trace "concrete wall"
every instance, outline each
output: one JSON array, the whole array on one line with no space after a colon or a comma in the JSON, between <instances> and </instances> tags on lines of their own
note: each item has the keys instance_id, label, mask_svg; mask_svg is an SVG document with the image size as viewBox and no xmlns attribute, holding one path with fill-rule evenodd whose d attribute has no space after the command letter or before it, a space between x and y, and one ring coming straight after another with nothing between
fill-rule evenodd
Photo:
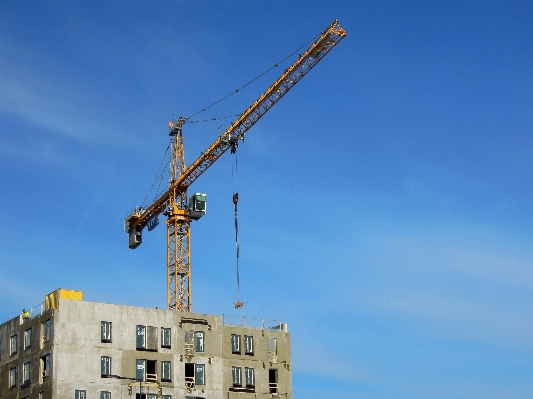
<instances>
[{"instance_id":1,"label":"concrete wall","mask_svg":"<svg viewBox=\"0 0 533 399\"><path fill-rule=\"evenodd\" d=\"M1 348L0 367L0 399L10 399L30 397L35 398L39 398L39 392L43 392L45 399L51 399L53 396L53 381L50 379L41 380L40 376L41 370L40 358L52 352L51 342L43 342L42 335L42 323L47 320L52 320L54 316L53 310L49 310L29 320L24 320L20 317L14 318L0 325L0 341L2 344ZM16 367L17 373L16 388L9 388L9 370ZM23 384L23 365L28 362L30 363L30 384ZM13 335L17 335L17 353L10 356L10 340ZM30 347L25 349L24 335L24 331L31 329ZM53 339L53 329L50 338Z\"/></svg>"},{"instance_id":2,"label":"concrete wall","mask_svg":"<svg viewBox=\"0 0 533 399\"><path fill-rule=\"evenodd\" d=\"M111 374L126 377L136 378L136 359L156 361L157 384L143 384L143 392L156 394L171 395L173 399L189 396L214 399L271 397L268 384L269 368L278 369L279 392L292 399L292 383L290 365L290 338L288 333L255 328L224 325L221 316L185 313L120 305L59 299L58 308L29 321L20 327L19 317L0 325L0 338L2 342L2 357L0 363L0 381L8 381L9 368L17 366L18 378L22 380L22 362L31 361L32 369L31 386L23 391L0 386L0 399L11 399L29 397L38 399L38 392L45 391L45 398L73 399L76 389L86 390L87 398L100 398L100 391L110 391L112 398L136 398L128 395L129 380L101 377L101 356L111 356ZM244 367L250 367L255 369L255 393L232 392L232 366L242 366L244 381ZM17 330L19 335L19 345L22 345L23 330L31 326L34 330L33 337L35 344L27 354L9 357L9 337ZM137 325L157 327L158 340L157 351L137 350L136 345ZM205 385L196 385L195 389L187 391L185 381L185 363L203 364L205 372ZM241 355L231 354L231 334L254 336L254 355L245 355L243 342ZM185 348L185 334L187 330L204 332L204 352L187 354ZM39 377L40 357L47 353L51 353L51 377L41 384ZM40 325L48 317L52 320L52 345L42 345L40 339ZM267 346L268 337L277 337L277 362L269 364ZM101 342L101 321L112 322L112 342ZM161 382L161 361L171 361L171 382ZM161 348L161 327L171 328L171 348ZM133 395L139 391L138 383L132 387Z\"/></svg>"}]
</instances>

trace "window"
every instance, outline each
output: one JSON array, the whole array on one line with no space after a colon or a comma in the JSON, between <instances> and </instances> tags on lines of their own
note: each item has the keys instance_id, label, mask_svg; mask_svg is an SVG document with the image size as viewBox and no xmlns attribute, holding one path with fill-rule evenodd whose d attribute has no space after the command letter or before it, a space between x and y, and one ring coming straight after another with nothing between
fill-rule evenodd
<instances>
[{"instance_id":1,"label":"window","mask_svg":"<svg viewBox=\"0 0 533 399\"><path fill-rule=\"evenodd\" d=\"M136 346L138 350L157 351L158 345L157 327L137 325L137 331Z\"/></svg>"},{"instance_id":2,"label":"window","mask_svg":"<svg viewBox=\"0 0 533 399\"><path fill-rule=\"evenodd\" d=\"M185 384L188 389L193 389L197 385L205 385L205 364L199 364L185 363Z\"/></svg>"},{"instance_id":3,"label":"window","mask_svg":"<svg viewBox=\"0 0 533 399\"><path fill-rule=\"evenodd\" d=\"M238 386L238 387L242 386L242 372L241 367L233 366L232 367L232 378L233 386Z\"/></svg>"},{"instance_id":4,"label":"window","mask_svg":"<svg viewBox=\"0 0 533 399\"><path fill-rule=\"evenodd\" d=\"M146 347L146 328L147 327L138 325L136 328L137 329L136 348L139 349L145 349Z\"/></svg>"},{"instance_id":5,"label":"window","mask_svg":"<svg viewBox=\"0 0 533 399\"><path fill-rule=\"evenodd\" d=\"M204 332L198 331L196 332L195 333L195 352L204 352Z\"/></svg>"},{"instance_id":6,"label":"window","mask_svg":"<svg viewBox=\"0 0 533 399\"><path fill-rule=\"evenodd\" d=\"M40 393L39 391L38 398L39 399L44 399L44 393L42 390Z\"/></svg>"},{"instance_id":7,"label":"window","mask_svg":"<svg viewBox=\"0 0 533 399\"><path fill-rule=\"evenodd\" d=\"M141 381L145 381L145 360L139 359L137 359L136 362L136 379Z\"/></svg>"},{"instance_id":8,"label":"window","mask_svg":"<svg viewBox=\"0 0 533 399\"><path fill-rule=\"evenodd\" d=\"M12 335L10 341L10 355L13 356L17 354L17 341L18 343L17 335Z\"/></svg>"},{"instance_id":9,"label":"window","mask_svg":"<svg viewBox=\"0 0 533 399\"><path fill-rule=\"evenodd\" d=\"M107 391L101 391L100 394L100 399L111 399L111 392Z\"/></svg>"},{"instance_id":10,"label":"window","mask_svg":"<svg viewBox=\"0 0 533 399\"><path fill-rule=\"evenodd\" d=\"M170 382L171 380L171 362L169 361L162 361L161 364L161 381Z\"/></svg>"},{"instance_id":11,"label":"window","mask_svg":"<svg viewBox=\"0 0 533 399\"><path fill-rule=\"evenodd\" d=\"M172 399L172 396L170 395L162 395L162 399Z\"/></svg>"},{"instance_id":12,"label":"window","mask_svg":"<svg viewBox=\"0 0 533 399\"><path fill-rule=\"evenodd\" d=\"M240 335L233 334L231 335L231 339L232 353L235 354L239 354L241 353L240 346Z\"/></svg>"},{"instance_id":13,"label":"window","mask_svg":"<svg viewBox=\"0 0 533 399\"><path fill-rule=\"evenodd\" d=\"M30 362L28 362L23 364L23 384L29 384L30 382Z\"/></svg>"},{"instance_id":14,"label":"window","mask_svg":"<svg viewBox=\"0 0 533 399\"><path fill-rule=\"evenodd\" d=\"M49 319L42 323L42 338L43 342L48 342L50 341L51 329L51 320Z\"/></svg>"},{"instance_id":15,"label":"window","mask_svg":"<svg viewBox=\"0 0 533 399\"><path fill-rule=\"evenodd\" d=\"M253 340L253 336L246 336L245 334L244 338L245 350L245 354L248 355L253 355L254 351Z\"/></svg>"},{"instance_id":16,"label":"window","mask_svg":"<svg viewBox=\"0 0 533 399\"><path fill-rule=\"evenodd\" d=\"M49 354L40 358L41 381L46 377L50 377L50 354Z\"/></svg>"},{"instance_id":17,"label":"window","mask_svg":"<svg viewBox=\"0 0 533 399\"><path fill-rule=\"evenodd\" d=\"M277 369L269 369L269 387L270 393L277 393L278 391L278 376Z\"/></svg>"},{"instance_id":18,"label":"window","mask_svg":"<svg viewBox=\"0 0 533 399\"><path fill-rule=\"evenodd\" d=\"M111 357L107 356L102 356L101 359L101 376L107 376L111 374Z\"/></svg>"},{"instance_id":19,"label":"window","mask_svg":"<svg viewBox=\"0 0 533 399\"><path fill-rule=\"evenodd\" d=\"M86 399L86 391L84 390L77 390L76 388L75 393L75 399Z\"/></svg>"},{"instance_id":20,"label":"window","mask_svg":"<svg viewBox=\"0 0 533 399\"><path fill-rule=\"evenodd\" d=\"M171 328L163 328L162 326L161 331L161 347L164 348L171 348Z\"/></svg>"},{"instance_id":21,"label":"window","mask_svg":"<svg viewBox=\"0 0 533 399\"><path fill-rule=\"evenodd\" d=\"M9 370L9 388L15 388L16 386L16 368L13 368Z\"/></svg>"},{"instance_id":22,"label":"window","mask_svg":"<svg viewBox=\"0 0 533 399\"><path fill-rule=\"evenodd\" d=\"M254 368L250 368L246 367L245 370L245 378L246 386L249 387L255 387L255 377Z\"/></svg>"},{"instance_id":23,"label":"window","mask_svg":"<svg viewBox=\"0 0 533 399\"><path fill-rule=\"evenodd\" d=\"M111 336L112 328L112 322L101 321L101 342L105 343L109 343L112 342L112 334Z\"/></svg>"},{"instance_id":24,"label":"window","mask_svg":"<svg viewBox=\"0 0 533 399\"><path fill-rule=\"evenodd\" d=\"M138 380L150 382L157 382L157 378L156 363L158 363L154 360L138 359L136 361L136 379Z\"/></svg>"},{"instance_id":25,"label":"window","mask_svg":"<svg viewBox=\"0 0 533 399\"><path fill-rule=\"evenodd\" d=\"M31 344L32 328L25 330L24 335L24 349L27 350L31 348Z\"/></svg>"},{"instance_id":26,"label":"window","mask_svg":"<svg viewBox=\"0 0 533 399\"><path fill-rule=\"evenodd\" d=\"M185 330L185 350L186 354L193 354L193 352L204 352L204 331L199 331Z\"/></svg>"},{"instance_id":27,"label":"window","mask_svg":"<svg viewBox=\"0 0 533 399\"><path fill-rule=\"evenodd\" d=\"M271 363L277 363L277 342L276 338L269 337L268 340L268 361Z\"/></svg>"},{"instance_id":28,"label":"window","mask_svg":"<svg viewBox=\"0 0 533 399\"><path fill-rule=\"evenodd\" d=\"M196 385L205 385L205 375L204 371L205 369L205 365L203 364L196 364L195 371L195 381Z\"/></svg>"},{"instance_id":29,"label":"window","mask_svg":"<svg viewBox=\"0 0 533 399\"><path fill-rule=\"evenodd\" d=\"M188 354L193 354L194 350L194 331L188 330L187 329L184 333L184 341L185 339L184 345L185 353Z\"/></svg>"}]
</instances>

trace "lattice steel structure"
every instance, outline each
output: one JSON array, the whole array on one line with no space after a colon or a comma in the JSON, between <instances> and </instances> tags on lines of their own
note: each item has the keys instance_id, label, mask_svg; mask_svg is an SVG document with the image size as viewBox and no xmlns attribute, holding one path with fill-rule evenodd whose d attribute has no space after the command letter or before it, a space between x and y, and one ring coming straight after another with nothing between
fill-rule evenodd
<instances>
[{"instance_id":1,"label":"lattice steel structure","mask_svg":"<svg viewBox=\"0 0 533 399\"><path fill-rule=\"evenodd\" d=\"M187 213L187 188L221 156L229 149L234 153L240 140L244 140L245 133L293 87L337 44L345 37L346 33L336 19L319 37L245 112L222 133L196 161L187 168L185 164L182 131L183 117L169 123L173 150L169 183L169 189L147 209L136 209L126 220L125 229L130 235L130 247L134 248L140 244L140 238L135 246L131 246L131 235L134 233L139 235L142 230L154 216L163 213L168 216L167 223L167 287L168 309L191 312L190 235L190 218Z\"/></svg>"}]
</instances>

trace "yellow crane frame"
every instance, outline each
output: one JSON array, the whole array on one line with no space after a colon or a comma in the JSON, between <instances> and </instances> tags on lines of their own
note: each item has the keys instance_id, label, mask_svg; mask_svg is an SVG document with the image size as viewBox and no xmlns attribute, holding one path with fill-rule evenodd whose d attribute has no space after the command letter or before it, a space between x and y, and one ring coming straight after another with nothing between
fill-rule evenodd
<instances>
[{"instance_id":1,"label":"yellow crane frame","mask_svg":"<svg viewBox=\"0 0 533 399\"><path fill-rule=\"evenodd\" d=\"M222 133L194 163L187 168L185 163L182 131L183 117L169 123L172 152L172 158L168 191L163 194L146 209L137 208L125 219L125 229L130 235L130 244L132 234L139 236L138 247L142 230L153 217L161 213L167 214L167 309L185 312L192 312L191 291L190 248L190 218L187 211L187 188L220 157L229 149L235 153L239 140L244 140L245 133L337 44L345 37L346 33L336 19L319 37L245 112Z\"/></svg>"}]
</instances>

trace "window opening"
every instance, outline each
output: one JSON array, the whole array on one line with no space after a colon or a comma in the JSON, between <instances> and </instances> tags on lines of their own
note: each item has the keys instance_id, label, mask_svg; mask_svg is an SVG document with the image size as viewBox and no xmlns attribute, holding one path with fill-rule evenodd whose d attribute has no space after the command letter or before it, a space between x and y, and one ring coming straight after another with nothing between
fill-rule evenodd
<instances>
[{"instance_id":1,"label":"window opening","mask_svg":"<svg viewBox=\"0 0 533 399\"><path fill-rule=\"evenodd\" d=\"M246 387L255 387L255 375L254 368L250 368L246 367L245 370L245 375Z\"/></svg>"},{"instance_id":2,"label":"window opening","mask_svg":"<svg viewBox=\"0 0 533 399\"><path fill-rule=\"evenodd\" d=\"M100 394L100 399L111 399L111 392L107 391L101 391Z\"/></svg>"},{"instance_id":3,"label":"window opening","mask_svg":"<svg viewBox=\"0 0 533 399\"><path fill-rule=\"evenodd\" d=\"M157 382L157 373L156 369L157 361L153 360L137 359L136 362L136 379L139 380L149 382Z\"/></svg>"},{"instance_id":4,"label":"window opening","mask_svg":"<svg viewBox=\"0 0 533 399\"><path fill-rule=\"evenodd\" d=\"M136 362L136 379L141 381L145 381L145 360L141 359L137 359Z\"/></svg>"},{"instance_id":5,"label":"window opening","mask_svg":"<svg viewBox=\"0 0 533 399\"><path fill-rule=\"evenodd\" d=\"M163 328L162 326L161 331L161 347L164 348L171 348L171 328Z\"/></svg>"},{"instance_id":6,"label":"window opening","mask_svg":"<svg viewBox=\"0 0 533 399\"><path fill-rule=\"evenodd\" d=\"M241 367L233 366L232 366L232 382L234 387L241 387L242 385L242 372Z\"/></svg>"},{"instance_id":7,"label":"window opening","mask_svg":"<svg viewBox=\"0 0 533 399\"><path fill-rule=\"evenodd\" d=\"M269 369L269 387L270 393L277 393L278 391L278 370L276 369Z\"/></svg>"},{"instance_id":8,"label":"window opening","mask_svg":"<svg viewBox=\"0 0 533 399\"><path fill-rule=\"evenodd\" d=\"M195 385L205 385L205 365L203 364L185 363L185 380L186 388L190 390L194 389Z\"/></svg>"},{"instance_id":9,"label":"window opening","mask_svg":"<svg viewBox=\"0 0 533 399\"><path fill-rule=\"evenodd\" d=\"M154 360L146 360L146 381L149 382L157 382L157 378L156 363L158 363Z\"/></svg>"},{"instance_id":10,"label":"window opening","mask_svg":"<svg viewBox=\"0 0 533 399\"><path fill-rule=\"evenodd\" d=\"M253 340L253 336L246 336L245 334L244 338L245 350L245 354L248 355L253 355L254 351Z\"/></svg>"},{"instance_id":11,"label":"window opening","mask_svg":"<svg viewBox=\"0 0 533 399\"><path fill-rule=\"evenodd\" d=\"M162 361L161 364L161 381L164 382L170 382L171 380L171 362L169 361Z\"/></svg>"},{"instance_id":12,"label":"window opening","mask_svg":"<svg viewBox=\"0 0 533 399\"><path fill-rule=\"evenodd\" d=\"M38 397L38 399L44 399L44 391L40 391L42 392L39 392Z\"/></svg>"},{"instance_id":13,"label":"window opening","mask_svg":"<svg viewBox=\"0 0 533 399\"><path fill-rule=\"evenodd\" d=\"M101 359L101 375L102 377L111 375L111 357L107 356L102 356Z\"/></svg>"},{"instance_id":14,"label":"window opening","mask_svg":"<svg viewBox=\"0 0 533 399\"><path fill-rule=\"evenodd\" d=\"M241 353L240 346L240 335L233 334L231 335L231 339L232 353L235 354L239 354Z\"/></svg>"},{"instance_id":15,"label":"window opening","mask_svg":"<svg viewBox=\"0 0 533 399\"><path fill-rule=\"evenodd\" d=\"M277 339L272 337L268 337L268 361L271 363L277 363Z\"/></svg>"},{"instance_id":16,"label":"window opening","mask_svg":"<svg viewBox=\"0 0 533 399\"><path fill-rule=\"evenodd\" d=\"M42 328L43 336L42 334L43 342L43 343L48 342L50 341L51 329L51 320L49 319L42 323Z\"/></svg>"},{"instance_id":17,"label":"window opening","mask_svg":"<svg viewBox=\"0 0 533 399\"><path fill-rule=\"evenodd\" d=\"M13 335L10 339L10 355L13 356L17 354L17 346L18 340L17 335Z\"/></svg>"},{"instance_id":18,"label":"window opening","mask_svg":"<svg viewBox=\"0 0 533 399\"><path fill-rule=\"evenodd\" d=\"M190 390L195 388L195 365L191 363L186 363L185 366L185 380L186 388Z\"/></svg>"},{"instance_id":19,"label":"window opening","mask_svg":"<svg viewBox=\"0 0 533 399\"><path fill-rule=\"evenodd\" d=\"M138 350L157 351L158 347L158 342L157 327L149 326L137 325L136 329L137 333L136 342L136 347Z\"/></svg>"},{"instance_id":20,"label":"window opening","mask_svg":"<svg viewBox=\"0 0 533 399\"><path fill-rule=\"evenodd\" d=\"M136 348L139 349L144 349L146 348L145 329L146 331L145 326L143 326L137 325L136 329L137 331L136 344Z\"/></svg>"},{"instance_id":21,"label":"window opening","mask_svg":"<svg viewBox=\"0 0 533 399\"><path fill-rule=\"evenodd\" d=\"M190 330L186 330L184 334L185 344L184 342L185 354L190 354L192 355L194 351L194 331Z\"/></svg>"},{"instance_id":22,"label":"window opening","mask_svg":"<svg viewBox=\"0 0 533 399\"><path fill-rule=\"evenodd\" d=\"M16 368L13 368L9 370L9 387L11 388L15 388L16 386Z\"/></svg>"},{"instance_id":23,"label":"window opening","mask_svg":"<svg viewBox=\"0 0 533 399\"><path fill-rule=\"evenodd\" d=\"M76 389L75 392L75 399L86 399L86 390L80 390Z\"/></svg>"},{"instance_id":24,"label":"window opening","mask_svg":"<svg viewBox=\"0 0 533 399\"><path fill-rule=\"evenodd\" d=\"M48 354L40 358L40 368L41 374L40 372L41 377L41 381L39 382L43 383L44 378L50 376L50 354Z\"/></svg>"},{"instance_id":25,"label":"window opening","mask_svg":"<svg viewBox=\"0 0 533 399\"><path fill-rule=\"evenodd\" d=\"M204 352L204 332L200 331L196 331L198 332L195 332L195 352Z\"/></svg>"},{"instance_id":26,"label":"window opening","mask_svg":"<svg viewBox=\"0 0 533 399\"><path fill-rule=\"evenodd\" d=\"M172 396L170 395L162 395L162 399L172 399Z\"/></svg>"},{"instance_id":27,"label":"window opening","mask_svg":"<svg viewBox=\"0 0 533 399\"><path fill-rule=\"evenodd\" d=\"M101 321L101 342L106 343L111 343L112 341L112 322Z\"/></svg>"},{"instance_id":28,"label":"window opening","mask_svg":"<svg viewBox=\"0 0 533 399\"><path fill-rule=\"evenodd\" d=\"M32 328L25 330L24 335L24 349L27 350L31 348L31 344Z\"/></svg>"},{"instance_id":29,"label":"window opening","mask_svg":"<svg viewBox=\"0 0 533 399\"><path fill-rule=\"evenodd\" d=\"M196 385L205 385L205 365L203 364L196 364L195 373L195 381Z\"/></svg>"},{"instance_id":30,"label":"window opening","mask_svg":"<svg viewBox=\"0 0 533 399\"><path fill-rule=\"evenodd\" d=\"M30 382L30 362L28 362L23 364L23 384L29 384Z\"/></svg>"}]
</instances>

